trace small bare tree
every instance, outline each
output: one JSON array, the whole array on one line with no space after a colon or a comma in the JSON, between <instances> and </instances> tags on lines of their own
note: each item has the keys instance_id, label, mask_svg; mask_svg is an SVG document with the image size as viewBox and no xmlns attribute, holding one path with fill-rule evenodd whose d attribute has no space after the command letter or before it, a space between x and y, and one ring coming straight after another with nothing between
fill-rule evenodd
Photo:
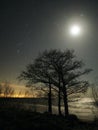
<instances>
[{"instance_id":1,"label":"small bare tree","mask_svg":"<svg viewBox=\"0 0 98 130\"><path fill-rule=\"evenodd\" d=\"M22 93L21 89L19 92L18 90L17 97L21 97Z\"/></svg>"},{"instance_id":2,"label":"small bare tree","mask_svg":"<svg viewBox=\"0 0 98 130\"><path fill-rule=\"evenodd\" d=\"M98 111L98 87L94 85L92 85L92 96L94 100L94 105L95 107L92 107L92 111L94 115L95 119L95 121L98 121L98 113L97 115ZM94 108L96 107L96 109Z\"/></svg>"},{"instance_id":3,"label":"small bare tree","mask_svg":"<svg viewBox=\"0 0 98 130\"><path fill-rule=\"evenodd\" d=\"M92 95L94 99L94 105L98 107L98 87L93 86L92 89Z\"/></svg>"},{"instance_id":4,"label":"small bare tree","mask_svg":"<svg viewBox=\"0 0 98 130\"><path fill-rule=\"evenodd\" d=\"M24 96L27 97L29 97L30 93L28 90L25 90Z\"/></svg>"},{"instance_id":5,"label":"small bare tree","mask_svg":"<svg viewBox=\"0 0 98 130\"><path fill-rule=\"evenodd\" d=\"M9 83L4 83L3 87L3 91L4 97L10 97L14 95L14 90L10 85Z\"/></svg>"}]
</instances>

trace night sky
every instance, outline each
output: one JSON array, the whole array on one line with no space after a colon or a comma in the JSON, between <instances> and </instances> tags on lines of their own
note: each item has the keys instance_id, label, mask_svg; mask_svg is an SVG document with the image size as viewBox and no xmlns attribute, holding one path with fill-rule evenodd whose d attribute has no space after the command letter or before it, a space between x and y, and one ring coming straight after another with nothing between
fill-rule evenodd
<instances>
[{"instance_id":1,"label":"night sky","mask_svg":"<svg viewBox=\"0 0 98 130\"><path fill-rule=\"evenodd\" d=\"M76 54L79 58L83 59L85 63L87 68L91 68L94 70L93 71L89 76L90 81L94 81L97 79L98 75L98 1L96 0L76 0L22 0L1 0L0 3L0 82L2 82L6 80L14 84L18 84L18 81L16 79L20 72L24 69L26 65L32 61L37 55L37 54L45 49L53 49L55 48L63 50L67 48L70 49L75 49ZM76 23L80 25L82 29L82 32L79 37L74 37L70 35L68 31L68 27L75 23Z\"/></svg>"}]
</instances>

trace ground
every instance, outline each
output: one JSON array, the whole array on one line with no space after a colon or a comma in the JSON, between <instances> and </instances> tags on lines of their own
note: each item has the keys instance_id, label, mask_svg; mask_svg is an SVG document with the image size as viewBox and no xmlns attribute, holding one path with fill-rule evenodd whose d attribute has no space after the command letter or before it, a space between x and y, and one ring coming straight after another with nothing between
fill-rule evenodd
<instances>
[{"instance_id":1,"label":"ground","mask_svg":"<svg viewBox=\"0 0 98 130\"><path fill-rule=\"evenodd\" d=\"M41 130L39 129L44 130L93 130L91 129L96 130L98 129L98 124L95 122L83 122L76 118L76 116L72 116L74 115L68 117L53 115L51 115L47 113L39 113L26 110L22 110L12 108L5 110L4 109L0 109L0 130Z\"/></svg>"},{"instance_id":2,"label":"ground","mask_svg":"<svg viewBox=\"0 0 98 130\"><path fill-rule=\"evenodd\" d=\"M0 130L93 130L98 130L98 122L97 118L96 121L89 122L78 119L76 115L72 115L66 116L66 117L53 114L50 114L46 112L42 113L35 112L30 109L23 109L25 108L21 107L21 104L17 102L11 102L11 99L0 99Z\"/></svg>"}]
</instances>

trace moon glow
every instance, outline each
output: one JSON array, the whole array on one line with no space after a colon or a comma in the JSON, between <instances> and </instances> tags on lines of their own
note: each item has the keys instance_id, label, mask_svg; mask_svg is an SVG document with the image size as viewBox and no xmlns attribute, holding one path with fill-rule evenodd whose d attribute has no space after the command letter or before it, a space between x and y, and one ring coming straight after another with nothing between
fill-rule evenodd
<instances>
[{"instance_id":1,"label":"moon glow","mask_svg":"<svg viewBox=\"0 0 98 130\"><path fill-rule=\"evenodd\" d=\"M70 34L74 36L78 36L80 33L80 27L77 25L73 25L70 29Z\"/></svg>"}]
</instances>

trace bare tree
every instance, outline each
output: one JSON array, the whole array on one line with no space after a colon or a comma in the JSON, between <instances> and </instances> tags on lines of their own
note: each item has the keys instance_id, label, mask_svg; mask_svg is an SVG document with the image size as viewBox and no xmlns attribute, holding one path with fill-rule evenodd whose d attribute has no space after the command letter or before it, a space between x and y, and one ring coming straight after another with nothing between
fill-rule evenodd
<instances>
[{"instance_id":1,"label":"bare tree","mask_svg":"<svg viewBox=\"0 0 98 130\"><path fill-rule=\"evenodd\" d=\"M49 113L52 113L51 98L51 79L50 81L51 73L49 69L48 70L48 65L41 61L42 60L39 56L36 60L35 58L34 64L30 64L27 66L27 70L22 72L20 76L18 77L21 79L25 79L29 82L27 82L27 86L31 86L32 84L40 82L46 84L46 87L47 85L49 89L48 92L48 105L49 103L48 108ZM29 70L29 74L28 72ZM30 77L30 81L29 79Z\"/></svg>"},{"instance_id":2,"label":"bare tree","mask_svg":"<svg viewBox=\"0 0 98 130\"><path fill-rule=\"evenodd\" d=\"M5 84L4 82L3 89L3 93L5 97L10 97L14 95L14 90L10 85L10 84L6 82Z\"/></svg>"},{"instance_id":3,"label":"bare tree","mask_svg":"<svg viewBox=\"0 0 98 130\"><path fill-rule=\"evenodd\" d=\"M95 106L97 106L98 108L98 87L97 87L93 85L92 90L92 95L94 99Z\"/></svg>"},{"instance_id":4,"label":"bare tree","mask_svg":"<svg viewBox=\"0 0 98 130\"><path fill-rule=\"evenodd\" d=\"M24 96L27 97L29 97L30 93L28 90L25 90Z\"/></svg>"},{"instance_id":5,"label":"bare tree","mask_svg":"<svg viewBox=\"0 0 98 130\"><path fill-rule=\"evenodd\" d=\"M94 98L94 104L95 107L93 107L92 106L92 111L94 115L95 119L95 121L98 120L98 114L97 116L98 110L94 108L96 107L97 108L98 108L98 86L94 85L97 83L93 84L92 85L91 89L92 95L93 100ZM96 112L96 110L97 110L97 111Z\"/></svg>"},{"instance_id":6,"label":"bare tree","mask_svg":"<svg viewBox=\"0 0 98 130\"><path fill-rule=\"evenodd\" d=\"M53 50L47 51L47 50L42 53L35 59L33 63L28 65L25 71L23 71L20 75L20 79L28 81L27 82L27 84L31 84L40 82L46 84L46 87L47 85L49 89L48 92L48 100L49 112L52 113L52 102L51 97L52 93L52 89L57 91L58 93L58 99L59 115L61 112L60 107L60 103L61 95L63 96L65 112L65 115L69 115L68 106L68 95L70 95L74 93L80 93L86 91L86 90L88 86L88 82L86 81L79 80L79 76L80 77L85 74L87 74L92 70L90 69L85 69L83 70L81 69L84 65L82 61L76 59L76 57L73 50L67 50L63 51L57 50Z\"/></svg>"},{"instance_id":7,"label":"bare tree","mask_svg":"<svg viewBox=\"0 0 98 130\"><path fill-rule=\"evenodd\" d=\"M20 97L22 95L22 91L21 90L17 92L17 96Z\"/></svg>"}]
</instances>

